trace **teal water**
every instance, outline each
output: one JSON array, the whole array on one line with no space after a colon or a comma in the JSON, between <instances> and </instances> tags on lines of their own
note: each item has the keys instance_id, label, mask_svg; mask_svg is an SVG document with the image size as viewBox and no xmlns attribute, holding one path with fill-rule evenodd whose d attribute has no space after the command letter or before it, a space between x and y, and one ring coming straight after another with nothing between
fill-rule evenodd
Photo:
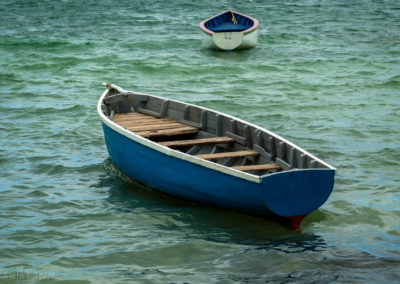
<instances>
[{"instance_id":1,"label":"teal water","mask_svg":"<svg viewBox=\"0 0 400 284\"><path fill-rule=\"evenodd\" d=\"M399 283L400 276L400 1L211 1L195 3L180 1L67 1L25 1L1 0L0 8L0 283L333 283ZM122 87L197 104L231 114L269 129L295 143L338 168L334 192L324 205L305 219L300 231L293 231L272 221L191 203L165 196L134 183L122 176L109 159L96 109L97 100L103 90L101 82L114 82ZM258 18L260 25L259 44L253 49L229 53L201 49L198 22L226 8L232 8Z\"/></svg>"}]
</instances>

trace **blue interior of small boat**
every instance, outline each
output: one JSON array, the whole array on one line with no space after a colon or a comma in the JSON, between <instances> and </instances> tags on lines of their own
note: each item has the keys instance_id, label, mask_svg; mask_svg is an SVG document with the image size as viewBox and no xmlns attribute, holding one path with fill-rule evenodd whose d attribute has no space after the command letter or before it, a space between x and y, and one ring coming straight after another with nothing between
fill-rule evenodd
<instances>
[{"instance_id":1,"label":"blue interior of small boat","mask_svg":"<svg viewBox=\"0 0 400 284\"><path fill-rule=\"evenodd\" d=\"M230 32L243 31L248 29L254 25L254 21L249 18L239 14L229 11L227 12L212 18L205 22L205 27L210 30L214 32Z\"/></svg>"}]
</instances>

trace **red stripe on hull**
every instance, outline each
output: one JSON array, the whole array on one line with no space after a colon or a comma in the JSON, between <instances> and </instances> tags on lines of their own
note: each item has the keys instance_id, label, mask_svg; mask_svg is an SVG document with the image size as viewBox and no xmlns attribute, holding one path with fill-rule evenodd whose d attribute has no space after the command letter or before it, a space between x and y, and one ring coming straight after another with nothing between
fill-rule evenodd
<instances>
[{"instance_id":1,"label":"red stripe on hull","mask_svg":"<svg viewBox=\"0 0 400 284\"><path fill-rule=\"evenodd\" d=\"M286 217L286 218L288 222L290 227L294 229L298 229L300 227L302 220L308 215L297 215L299 216L294 216Z\"/></svg>"}]
</instances>

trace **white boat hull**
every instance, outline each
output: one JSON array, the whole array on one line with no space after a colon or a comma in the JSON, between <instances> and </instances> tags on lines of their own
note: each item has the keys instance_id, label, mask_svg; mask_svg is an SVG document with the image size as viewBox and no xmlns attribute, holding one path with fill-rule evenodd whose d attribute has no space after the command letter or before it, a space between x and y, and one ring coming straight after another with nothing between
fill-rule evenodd
<instances>
[{"instance_id":1,"label":"white boat hull","mask_svg":"<svg viewBox=\"0 0 400 284\"><path fill-rule=\"evenodd\" d=\"M257 43L258 39L258 29L257 29L249 33L245 34L241 32L225 32L210 34L202 32L202 47L209 49L216 49L230 51L230 50L243 49L254 47Z\"/></svg>"}]
</instances>

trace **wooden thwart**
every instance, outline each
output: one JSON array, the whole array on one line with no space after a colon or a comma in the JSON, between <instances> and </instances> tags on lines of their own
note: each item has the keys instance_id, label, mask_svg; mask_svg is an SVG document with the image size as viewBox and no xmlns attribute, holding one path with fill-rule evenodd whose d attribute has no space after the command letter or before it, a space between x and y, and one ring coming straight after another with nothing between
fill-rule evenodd
<instances>
[{"instance_id":1,"label":"wooden thwart","mask_svg":"<svg viewBox=\"0 0 400 284\"><path fill-rule=\"evenodd\" d=\"M135 119L146 118L146 117L151 118L155 118L150 116L141 114L136 112L133 112L129 113L115 114L113 118L113 121L122 121Z\"/></svg>"},{"instance_id":2,"label":"wooden thwart","mask_svg":"<svg viewBox=\"0 0 400 284\"><path fill-rule=\"evenodd\" d=\"M141 131L160 130L175 128L179 128L182 127L182 124L175 122L169 122L171 123L163 124L153 124L143 125L133 126L127 127L127 129L133 132Z\"/></svg>"},{"instance_id":3,"label":"wooden thwart","mask_svg":"<svg viewBox=\"0 0 400 284\"><path fill-rule=\"evenodd\" d=\"M151 120L147 119L145 120L135 121L131 121L117 122L118 124L127 128L129 127L136 126L151 125L158 124L156 125L169 124L175 122L175 121L167 119L163 119Z\"/></svg>"},{"instance_id":4,"label":"wooden thwart","mask_svg":"<svg viewBox=\"0 0 400 284\"><path fill-rule=\"evenodd\" d=\"M192 139L186 140L182 140L170 141L160 142L160 144L169 147L177 147L194 146L198 145L215 144L219 144L230 143L234 141L232 138L228 137L212 137L212 138Z\"/></svg>"},{"instance_id":5,"label":"wooden thwart","mask_svg":"<svg viewBox=\"0 0 400 284\"><path fill-rule=\"evenodd\" d=\"M157 118L150 115L143 114L135 112L124 114L116 114L114 117L114 122L139 135L146 138L158 136L171 136L187 134L195 133L199 132L197 128L183 124L174 120Z\"/></svg>"},{"instance_id":6,"label":"wooden thwart","mask_svg":"<svg viewBox=\"0 0 400 284\"><path fill-rule=\"evenodd\" d=\"M199 129L192 127L188 126L184 126L182 123L182 127L170 129L146 131L142 131L134 132L137 134L141 136L146 138L160 136L171 136L188 134L197 133Z\"/></svg>"},{"instance_id":7,"label":"wooden thwart","mask_svg":"<svg viewBox=\"0 0 400 284\"><path fill-rule=\"evenodd\" d=\"M242 171L250 171L267 170L271 170L275 169L277 170L281 169L281 166L277 164L259 164L261 165L256 165L238 166L234 166L230 168L236 169Z\"/></svg>"},{"instance_id":8,"label":"wooden thwart","mask_svg":"<svg viewBox=\"0 0 400 284\"><path fill-rule=\"evenodd\" d=\"M154 117L148 116L150 117L128 117L124 118L118 117L113 119L114 122L119 123L135 122L150 121L159 121L160 119Z\"/></svg>"},{"instance_id":9,"label":"wooden thwart","mask_svg":"<svg viewBox=\"0 0 400 284\"><path fill-rule=\"evenodd\" d=\"M148 116L137 112L127 112L129 113L124 113L116 114L116 117L124 118L127 117L131 117Z\"/></svg>"},{"instance_id":10,"label":"wooden thwart","mask_svg":"<svg viewBox=\"0 0 400 284\"><path fill-rule=\"evenodd\" d=\"M256 156L260 154L256 151L252 150L243 150L245 151L228 152L209 154L204 154L196 155L196 157L204 159L209 160L224 158L244 157L247 156Z\"/></svg>"}]
</instances>

